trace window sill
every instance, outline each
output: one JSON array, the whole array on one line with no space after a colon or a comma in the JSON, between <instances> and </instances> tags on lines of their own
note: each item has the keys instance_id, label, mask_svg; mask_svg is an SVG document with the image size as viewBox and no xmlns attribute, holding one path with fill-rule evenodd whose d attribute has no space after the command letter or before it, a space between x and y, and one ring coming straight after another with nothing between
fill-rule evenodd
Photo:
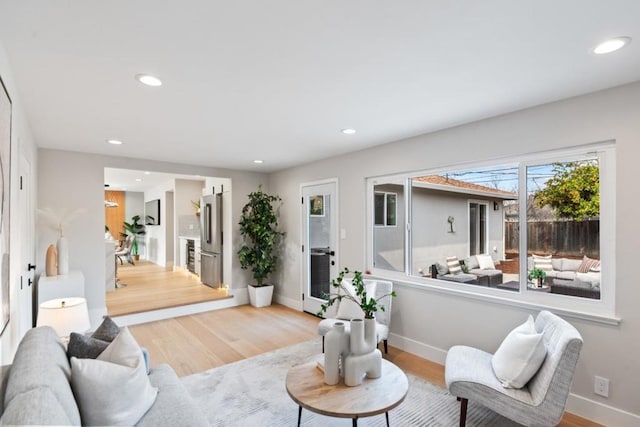
<instances>
[{"instance_id":1,"label":"window sill","mask_svg":"<svg viewBox=\"0 0 640 427\"><path fill-rule=\"evenodd\" d=\"M414 278L400 277L393 275L371 275L367 278L393 281L396 286L417 289L423 291L440 293L515 307L538 310L550 310L557 314L572 318L590 321L592 322L616 326L620 324L621 318L603 311L601 300L582 301L586 298L570 297L555 294L553 298L561 298L560 303L567 302L567 304L555 304L549 301L549 294L536 292L531 292L527 295L521 292L516 293L512 291L473 285L449 284L439 280L427 278ZM578 298L584 307L577 309L567 308L566 305L570 304L574 305ZM518 298L513 298L516 294Z\"/></svg>"}]
</instances>

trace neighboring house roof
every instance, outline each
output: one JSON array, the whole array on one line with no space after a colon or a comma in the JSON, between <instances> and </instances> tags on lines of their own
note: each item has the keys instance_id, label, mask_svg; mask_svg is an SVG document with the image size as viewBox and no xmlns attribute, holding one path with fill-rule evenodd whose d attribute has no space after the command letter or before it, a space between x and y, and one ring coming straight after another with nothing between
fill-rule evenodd
<instances>
[{"instance_id":1,"label":"neighboring house roof","mask_svg":"<svg viewBox=\"0 0 640 427\"><path fill-rule=\"evenodd\" d=\"M458 180L444 176L436 175L430 175L412 178L414 185L417 183L420 187L443 191L476 195L506 200L514 200L518 198L517 193L502 190Z\"/></svg>"}]
</instances>

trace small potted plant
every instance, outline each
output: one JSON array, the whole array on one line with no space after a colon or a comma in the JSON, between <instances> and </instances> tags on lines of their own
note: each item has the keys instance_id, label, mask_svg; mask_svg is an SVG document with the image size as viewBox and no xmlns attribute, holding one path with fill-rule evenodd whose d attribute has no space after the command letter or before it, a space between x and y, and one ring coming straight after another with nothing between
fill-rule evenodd
<instances>
[{"instance_id":1,"label":"small potted plant","mask_svg":"<svg viewBox=\"0 0 640 427\"><path fill-rule=\"evenodd\" d=\"M139 245L137 240L137 236L141 236L146 234L146 230L144 225L139 223L141 217L138 215L136 215L131 218L131 222L124 222L123 226L126 232L121 235L126 238L129 234L134 236L131 253L135 261L138 261L140 257L139 252Z\"/></svg>"},{"instance_id":2,"label":"small potted plant","mask_svg":"<svg viewBox=\"0 0 640 427\"><path fill-rule=\"evenodd\" d=\"M332 286L339 292L326 294L327 302L321 305L321 310L316 314L323 317L329 307L343 299L348 299L359 305L363 312L365 319L375 319L375 313L379 310L384 312L386 309L384 305L379 304L379 301L389 296L393 297L397 296L395 290L388 294L375 298L367 295L366 289L363 278L363 273L359 271L354 271L352 281L353 288L355 289L356 295L354 296L344 287L343 282L345 275L350 273L349 268L344 268L339 274L337 278L332 281Z\"/></svg>"},{"instance_id":3,"label":"small potted plant","mask_svg":"<svg viewBox=\"0 0 640 427\"><path fill-rule=\"evenodd\" d=\"M546 273L543 269L535 268L530 271L529 276L529 277L532 281L536 281L538 287L542 287L543 283L546 278Z\"/></svg>"},{"instance_id":4,"label":"small potted plant","mask_svg":"<svg viewBox=\"0 0 640 427\"><path fill-rule=\"evenodd\" d=\"M243 240L243 244L238 253L241 269L251 269L254 278L257 283L248 285L250 303L256 307L270 306L273 292L273 285L265 282L268 276L276 270L278 260L279 244L284 233L277 230L278 223L277 210L274 205L281 202L281 197L264 193L259 186L259 190L248 194L249 202L243 207L239 224L240 232Z\"/></svg>"}]
</instances>

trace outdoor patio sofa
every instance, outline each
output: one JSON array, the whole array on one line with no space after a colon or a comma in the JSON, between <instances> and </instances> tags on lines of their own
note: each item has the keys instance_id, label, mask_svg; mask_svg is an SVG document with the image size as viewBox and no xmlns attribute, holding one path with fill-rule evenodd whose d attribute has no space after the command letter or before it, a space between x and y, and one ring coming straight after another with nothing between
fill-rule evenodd
<instances>
[{"instance_id":1,"label":"outdoor patio sofa","mask_svg":"<svg viewBox=\"0 0 640 427\"><path fill-rule=\"evenodd\" d=\"M592 259L585 256L581 259L558 258L554 258L550 255L543 256L539 255L528 256L528 270L530 271L534 268L540 268L544 270L547 277L546 281L551 285L550 293L596 299L600 299L600 285L601 279L600 264L599 260Z\"/></svg>"},{"instance_id":2,"label":"outdoor patio sofa","mask_svg":"<svg viewBox=\"0 0 640 427\"><path fill-rule=\"evenodd\" d=\"M431 277L461 283L471 284L494 287L503 282L503 274L501 270L488 268L481 268L477 258L474 254L473 256L460 260L460 264L466 266L468 271L455 274L451 273L445 262L438 262L431 266Z\"/></svg>"}]
</instances>

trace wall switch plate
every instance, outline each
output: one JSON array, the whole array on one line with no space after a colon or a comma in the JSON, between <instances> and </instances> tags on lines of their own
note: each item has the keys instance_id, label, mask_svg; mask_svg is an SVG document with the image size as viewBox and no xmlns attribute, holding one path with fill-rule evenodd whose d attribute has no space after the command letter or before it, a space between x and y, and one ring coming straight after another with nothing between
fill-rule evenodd
<instances>
[{"instance_id":1,"label":"wall switch plate","mask_svg":"<svg viewBox=\"0 0 640 427\"><path fill-rule=\"evenodd\" d=\"M595 376L595 381L594 390L595 394L605 397L609 398L609 379L597 376Z\"/></svg>"},{"instance_id":2,"label":"wall switch plate","mask_svg":"<svg viewBox=\"0 0 640 427\"><path fill-rule=\"evenodd\" d=\"M194 225L193 224L189 224L189 229L192 230L194 229Z\"/></svg>"}]
</instances>

